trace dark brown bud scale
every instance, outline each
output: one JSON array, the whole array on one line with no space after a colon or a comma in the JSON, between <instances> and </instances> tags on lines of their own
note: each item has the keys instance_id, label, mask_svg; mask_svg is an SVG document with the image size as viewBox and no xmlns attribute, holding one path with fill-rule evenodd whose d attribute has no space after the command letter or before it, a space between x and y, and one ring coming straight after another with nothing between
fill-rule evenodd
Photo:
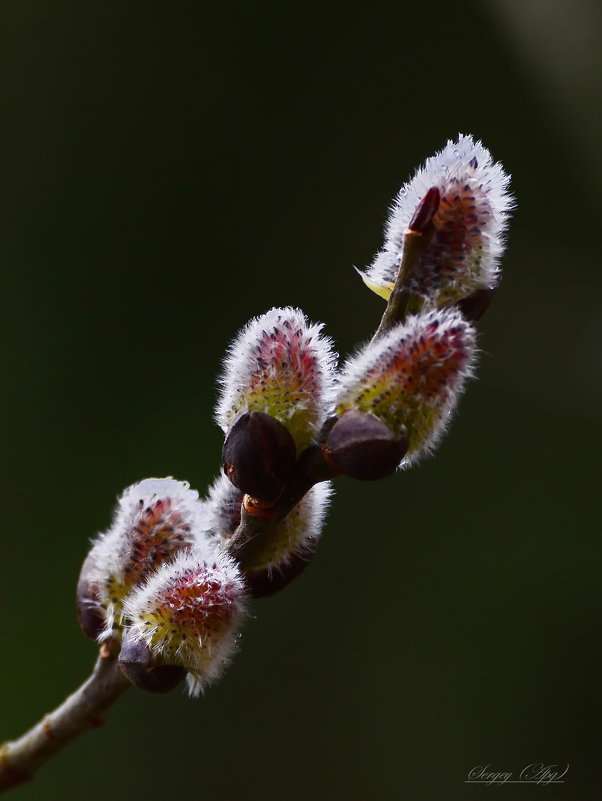
<instances>
[{"instance_id":1,"label":"dark brown bud scale","mask_svg":"<svg viewBox=\"0 0 602 801\"><path fill-rule=\"evenodd\" d=\"M152 654L146 643L133 637L128 631L124 638L119 657L119 667L123 675L136 687L149 692L160 693L166 693L172 690L185 678L187 671L182 667L174 665L158 664L154 661Z\"/></svg>"},{"instance_id":2,"label":"dark brown bud scale","mask_svg":"<svg viewBox=\"0 0 602 801\"><path fill-rule=\"evenodd\" d=\"M105 611L102 607L98 598L98 592L95 586L85 582L80 582L78 585L76 598L77 606L77 616L80 627L85 635L92 640L96 641L101 633L104 629L106 620Z\"/></svg>"},{"instance_id":3,"label":"dark brown bud scale","mask_svg":"<svg viewBox=\"0 0 602 801\"><path fill-rule=\"evenodd\" d=\"M276 570L263 570L247 573L245 578L251 597L256 598L269 597L279 592L301 574L315 555L315 548L306 550L302 553L293 554L290 559Z\"/></svg>"},{"instance_id":4,"label":"dark brown bud scale","mask_svg":"<svg viewBox=\"0 0 602 801\"><path fill-rule=\"evenodd\" d=\"M398 437L380 420L371 414L354 409L350 409L344 412L329 433L324 454L326 459L337 471L356 479L365 481L378 480L394 473L407 451L409 442L405 436Z\"/></svg>"},{"instance_id":5,"label":"dark brown bud scale","mask_svg":"<svg viewBox=\"0 0 602 801\"><path fill-rule=\"evenodd\" d=\"M408 226L408 230L418 233L424 233L431 224L433 219L439 208L441 197L438 187L431 187L420 201Z\"/></svg>"},{"instance_id":6,"label":"dark brown bud scale","mask_svg":"<svg viewBox=\"0 0 602 801\"><path fill-rule=\"evenodd\" d=\"M488 308L495 294L496 288L485 288L477 290L458 302L457 306L467 321L474 322L478 321L483 315Z\"/></svg>"},{"instance_id":7,"label":"dark brown bud scale","mask_svg":"<svg viewBox=\"0 0 602 801\"><path fill-rule=\"evenodd\" d=\"M228 432L222 451L223 469L228 478L238 489L256 499L270 503L275 503L282 493L285 484L291 475L296 461L296 447L291 435L282 423L270 415L257 411L240 413L235 419Z\"/></svg>"},{"instance_id":8,"label":"dark brown bud scale","mask_svg":"<svg viewBox=\"0 0 602 801\"><path fill-rule=\"evenodd\" d=\"M89 578L93 568L93 555L89 554L82 566L76 592L76 605L78 622L84 634L92 640L97 640L105 626L106 616L106 611L101 604L98 585Z\"/></svg>"}]
</instances>

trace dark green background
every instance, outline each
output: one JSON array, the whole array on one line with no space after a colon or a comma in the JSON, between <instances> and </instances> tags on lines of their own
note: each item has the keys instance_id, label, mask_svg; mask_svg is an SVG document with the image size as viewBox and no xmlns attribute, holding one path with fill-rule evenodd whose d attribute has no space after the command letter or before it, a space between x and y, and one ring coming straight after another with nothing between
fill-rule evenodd
<instances>
[{"instance_id":1,"label":"dark green background","mask_svg":"<svg viewBox=\"0 0 602 801\"><path fill-rule=\"evenodd\" d=\"M518 208L511 229L502 288L482 325L480 369L436 458L375 485L341 481L318 557L304 576L279 596L254 604L238 657L221 681L200 700L133 692L114 709L106 726L69 747L14 797L28 800L167 798L263 801L321 799L592 799L600 790L600 428L602 324L599 275L601 83L599 6L593 0L399 3L227 2L15 2L0 8L0 245L3 361L0 739L19 734L84 678L95 654L74 623L74 585L90 537L107 525L116 493L147 475L175 475L203 491L218 469L221 435L212 421L216 374L227 342L248 318L275 305L300 305L313 320L324 320L342 355L371 334L383 307L354 274L379 248L386 206L413 169L459 131L477 134L512 173ZM465 786L467 772L479 763L515 773L534 761L571 765L565 786Z\"/></svg>"}]
</instances>

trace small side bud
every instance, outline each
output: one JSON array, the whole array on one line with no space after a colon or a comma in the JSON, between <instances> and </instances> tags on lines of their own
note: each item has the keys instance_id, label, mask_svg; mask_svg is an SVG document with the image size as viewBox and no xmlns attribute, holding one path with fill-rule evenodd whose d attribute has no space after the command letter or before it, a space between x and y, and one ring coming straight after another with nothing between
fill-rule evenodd
<instances>
[{"instance_id":1,"label":"small side bud","mask_svg":"<svg viewBox=\"0 0 602 801\"><path fill-rule=\"evenodd\" d=\"M339 472L359 480L368 481L381 479L395 472L407 451L409 443L407 437L394 434L386 424L371 414L355 409L345 411L329 432L325 454L327 461Z\"/></svg>"},{"instance_id":2,"label":"small side bud","mask_svg":"<svg viewBox=\"0 0 602 801\"><path fill-rule=\"evenodd\" d=\"M230 481L242 492L271 503L275 503L282 493L285 484L292 473L296 458L296 449L295 444L289 432L278 420L262 412L241 412L234 421L228 432L222 451L223 469Z\"/></svg>"},{"instance_id":3,"label":"small side bud","mask_svg":"<svg viewBox=\"0 0 602 801\"><path fill-rule=\"evenodd\" d=\"M299 452L308 446L324 421L331 402L336 354L332 351L331 340L322 334L322 326L310 324L301 310L288 307L274 309L250 321L230 346L220 381L222 388L216 411L216 420L226 433L237 414L242 411L258 411L270 415L280 421L290 433Z\"/></svg>"},{"instance_id":4,"label":"small side bud","mask_svg":"<svg viewBox=\"0 0 602 801\"><path fill-rule=\"evenodd\" d=\"M111 528L97 539L82 567L77 590L78 615L81 627L87 636L100 640L120 632L123 599L133 587L158 566L171 559L180 551L194 545L203 527L203 506L196 491L190 489L187 483L167 478L163 479L147 479L128 488L119 500Z\"/></svg>"},{"instance_id":5,"label":"small side bud","mask_svg":"<svg viewBox=\"0 0 602 801\"><path fill-rule=\"evenodd\" d=\"M476 348L476 332L457 310L432 310L409 318L405 324L399 324L380 339L368 345L345 365L336 402L336 413L340 418L349 410L356 410L374 416L399 438L407 438L407 453L401 465L407 465L434 448L443 432L463 388L465 379L472 374Z\"/></svg>"},{"instance_id":6,"label":"small side bud","mask_svg":"<svg viewBox=\"0 0 602 801\"><path fill-rule=\"evenodd\" d=\"M222 548L207 541L195 548L178 554L172 562L162 566L148 578L146 584L135 589L124 602L124 614L130 627L127 636L127 645L134 657L129 660L135 667L126 667L137 681L148 660L154 669L161 665L180 667L188 672L188 686L191 694L196 695L209 683L216 679L230 659L236 644L237 633L244 617L245 603L245 591L242 578L234 561ZM134 648L136 642L146 647ZM126 650L124 661L129 657Z\"/></svg>"},{"instance_id":7,"label":"small side bud","mask_svg":"<svg viewBox=\"0 0 602 801\"><path fill-rule=\"evenodd\" d=\"M118 661L120 669L124 676L136 687L143 690L156 693L167 693L176 687L186 676L186 671L183 667L175 665L155 664L151 650L143 640L137 638L129 629L124 635Z\"/></svg>"},{"instance_id":8,"label":"small side bud","mask_svg":"<svg viewBox=\"0 0 602 801\"><path fill-rule=\"evenodd\" d=\"M499 263L504 247L505 231L514 202L509 190L510 179L501 164L493 162L490 152L470 136L460 135L457 141L449 141L444 149L426 161L409 183L402 187L390 211L384 246L362 277L369 288L388 300L395 283L404 255L408 230L421 233L430 227L430 237L408 277L405 289L432 305L440 307L453 305L480 289L493 289L499 283Z\"/></svg>"}]
</instances>

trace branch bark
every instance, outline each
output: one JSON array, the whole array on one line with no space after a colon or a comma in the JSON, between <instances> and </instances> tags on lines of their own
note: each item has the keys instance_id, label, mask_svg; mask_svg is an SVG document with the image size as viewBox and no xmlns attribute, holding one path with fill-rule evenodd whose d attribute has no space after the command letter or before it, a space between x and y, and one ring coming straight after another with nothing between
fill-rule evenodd
<instances>
[{"instance_id":1,"label":"branch bark","mask_svg":"<svg viewBox=\"0 0 602 801\"><path fill-rule=\"evenodd\" d=\"M29 780L46 761L82 733L102 725L107 709L131 686L119 670L116 657L103 647L89 678L59 706L18 739L4 743L0 748L0 793Z\"/></svg>"}]
</instances>

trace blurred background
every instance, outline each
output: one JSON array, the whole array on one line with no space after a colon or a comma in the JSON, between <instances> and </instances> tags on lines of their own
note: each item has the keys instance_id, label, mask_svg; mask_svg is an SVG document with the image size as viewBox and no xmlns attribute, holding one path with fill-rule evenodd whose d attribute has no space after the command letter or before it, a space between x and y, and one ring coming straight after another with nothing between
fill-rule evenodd
<instances>
[{"instance_id":1,"label":"blurred background","mask_svg":"<svg viewBox=\"0 0 602 801\"><path fill-rule=\"evenodd\" d=\"M18 735L85 678L96 654L75 623L73 589L91 536L108 525L116 494L141 477L174 475L203 491L218 471L222 434L212 421L216 376L226 345L246 319L276 305L299 305L333 337L342 356L372 334L383 307L352 270L366 265L380 246L387 205L417 166L459 132L476 134L512 174L518 207L511 227L501 289L482 323L479 380L470 385L451 430L434 458L374 486L341 479L318 556L302 577L276 597L254 603L237 658L220 683L195 702L179 691L161 698L133 691L114 708L105 727L73 744L14 795L23 800L200 798L257 801L348 799L533 798L541 787L472 788L463 783L475 765L518 774L529 762L570 766L565 783L543 791L547 798L591 800L600 790L600 478L602 306L598 241L602 171L602 16L597 0L505 0L395 4L339 2L19 2L0 9L1 276L4 533L0 572L2 627L0 740Z\"/></svg>"}]
</instances>

